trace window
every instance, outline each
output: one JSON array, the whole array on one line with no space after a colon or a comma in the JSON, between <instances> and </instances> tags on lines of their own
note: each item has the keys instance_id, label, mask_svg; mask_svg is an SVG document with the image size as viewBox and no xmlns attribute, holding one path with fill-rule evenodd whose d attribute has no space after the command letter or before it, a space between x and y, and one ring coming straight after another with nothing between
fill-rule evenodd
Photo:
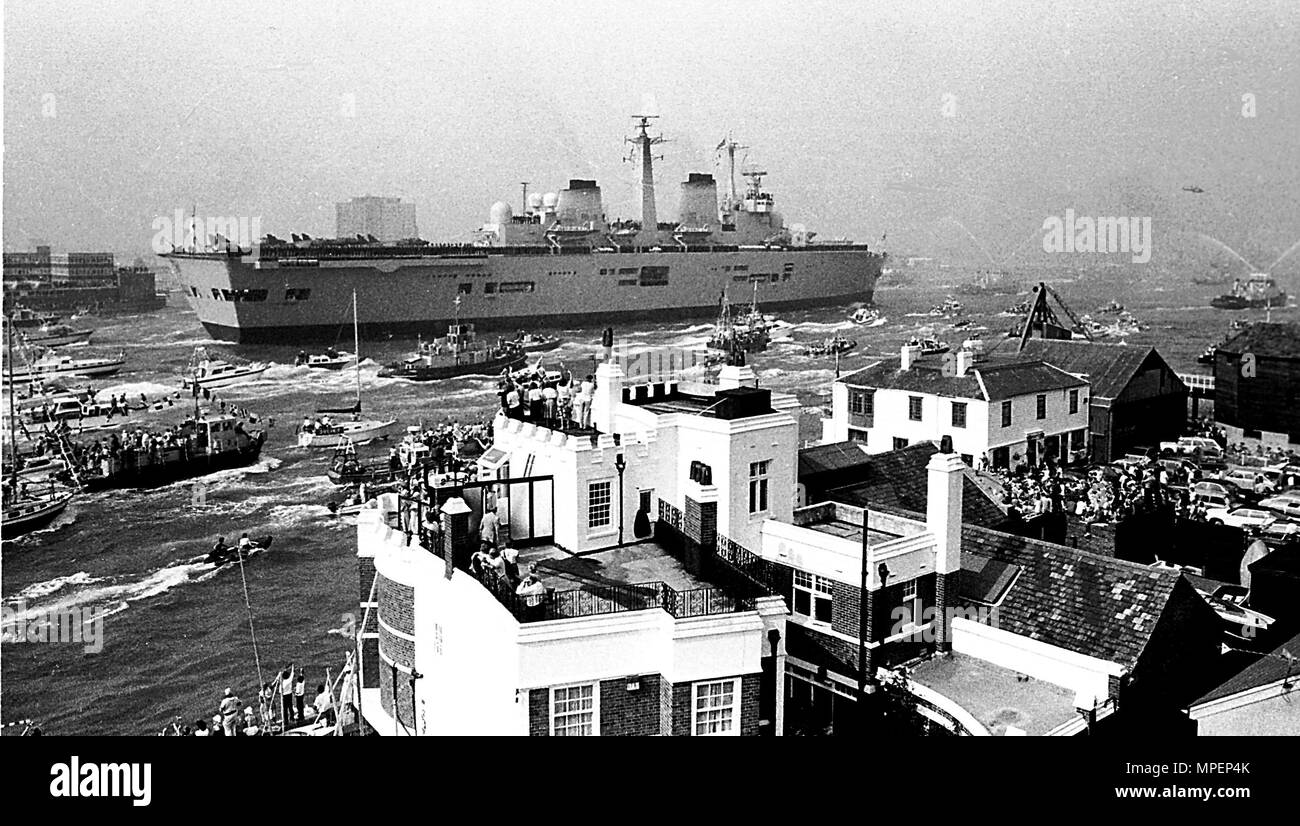
<instances>
[{"instance_id":1,"label":"window","mask_svg":"<svg viewBox=\"0 0 1300 826\"><path fill-rule=\"evenodd\" d=\"M1038 394L1036 401L1036 419L1041 420L1046 419L1047 413L1047 398L1045 394Z\"/></svg>"},{"instance_id":2,"label":"window","mask_svg":"<svg viewBox=\"0 0 1300 826\"><path fill-rule=\"evenodd\" d=\"M583 685L555 688L551 689L551 736L598 736L598 686L594 684Z\"/></svg>"},{"instance_id":3,"label":"window","mask_svg":"<svg viewBox=\"0 0 1300 826\"><path fill-rule=\"evenodd\" d=\"M921 626L924 621L924 612L919 595L918 581L914 579L906 581L901 584L901 604L907 611L907 617L914 626Z\"/></svg>"},{"instance_id":4,"label":"window","mask_svg":"<svg viewBox=\"0 0 1300 826\"><path fill-rule=\"evenodd\" d=\"M1001 427L1007 427L1011 426L1012 420L1012 402L1009 400L1002 402L1001 415Z\"/></svg>"},{"instance_id":5,"label":"window","mask_svg":"<svg viewBox=\"0 0 1300 826\"><path fill-rule=\"evenodd\" d=\"M589 512L589 530L607 526L611 524L611 482L607 481L590 483L588 504Z\"/></svg>"},{"instance_id":6,"label":"window","mask_svg":"<svg viewBox=\"0 0 1300 826\"><path fill-rule=\"evenodd\" d=\"M640 286L665 286L669 284L668 274L670 269L666 266L646 266L641 268L639 279Z\"/></svg>"},{"instance_id":7,"label":"window","mask_svg":"<svg viewBox=\"0 0 1300 826\"><path fill-rule=\"evenodd\" d=\"M497 290L497 284L494 282L488 282L484 284L484 294L495 294Z\"/></svg>"},{"instance_id":8,"label":"window","mask_svg":"<svg viewBox=\"0 0 1300 826\"><path fill-rule=\"evenodd\" d=\"M458 294L472 294L473 285L469 282L458 284Z\"/></svg>"},{"instance_id":9,"label":"window","mask_svg":"<svg viewBox=\"0 0 1300 826\"><path fill-rule=\"evenodd\" d=\"M961 402L952 402L952 427L965 428L967 421L967 403Z\"/></svg>"},{"instance_id":10,"label":"window","mask_svg":"<svg viewBox=\"0 0 1300 826\"><path fill-rule=\"evenodd\" d=\"M693 686L693 706L692 727L694 736L739 735L738 718L738 680L730 679L711 682L698 683Z\"/></svg>"},{"instance_id":11,"label":"window","mask_svg":"<svg viewBox=\"0 0 1300 826\"><path fill-rule=\"evenodd\" d=\"M853 442L858 442L867 443L869 439L868 431L850 427L848 430L848 441Z\"/></svg>"},{"instance_id":12,"label":"window","mask_svg":"<svg viewBox=\"0 0 1300 826\"><path fill-rule=\"evenodd\" d=\"M974 467L973 454L961 454L961 459L967 466Z\"/></svg>"},{"instance_id":13,"label":"window","mask_svg":"<svg viewBox=\"0 0 1300 826\"><path fill-rule=\"evenodd\" d=\"M1078 412L1079 404L1079 392L1076 388L1069 391L1069 414L1075 414Z\"/></svg>"},{"instance_id":14,"label":"window","mask_svg":"<svg viewBox=\"0 0 1300 826\"><path fill-rule=\"evenodd\" d=\"M795 569L792 600L794 613L803 615L820 622L832 623L833 584L832 580Z\"/></svg>"},{"instance_id":15,"label":"window","mask_svg":"<svg viewBox=\"0 0 1300 826\"><path fill-rule=\"evenodd\" d=\"M753 514L765 512L768 507L768 473L770 461L764 461L750 463L749 503L749 512Z\"/></svg>"},{"instance_id":16,"label":"window","mask_svg":"<svg viewBox=\"0 0 1300 826\"><path fill-rule=\"evenodd\" d=\"M211 291L214 300L222 300L222 295L221 291L217 288L212 288Z\"/></svg>"},{"instance_id":17,"label":"window","mask_svg":"<svg viewBox=\"0 0 1300 826\"><path fill-rule=\"evenodd\" d=\"M913 421L922 421L922 397L916 396L909 396L909 419Z\"/></svg>"},{"instance_id":18,"label":"window","mask_svg":"<svg viewBox=\"0 0 1300 826\"><path fill-rule=\"evenodd\" d=\"M1081 428L1071 432L1069 435L1069 448L1072 452L1084 449L1085 445L1086 429Z\"/></svg>"},{"instance_id":19,"label":"window","mask_svg":"<svg viewBox=\"0 0 1300 826\"><path fill-rule=\"evenodd\" d=\"M907 447L909 443L908 439L900 437L893 437L893 450L899 450Z\"/></svg>"},{"instance_id":20,"label":"window","mask_svg":"<svg viewBox=\"0 0 1300 826\"><path fill-rule=\"evenodd\" d=\"M874 391L866 390L851 390L849 395L850 413L867 417L873 417L874 413Z\"/></svg>"},{"instance_id":21,"label":"window","mask_svg":"<svg viewBox=\"0 0 1300 826\"><path fill-rule=\"evenodd\" d=\"M535 291L535 282L529 281L522 281L518 282L501 282L498 289L499 293L506 293L525 292L530 293Z\"/></svg>"},{"instance_id":22,"label":"window","mask_svg":"<svg viewBox=\"0 0 1300 826\"><path fill-rule=\"evenodd\" d=\"M310 298L311 288L287 288L285 291L285 301L304 301Z\"/></svg>"}]
</instances>

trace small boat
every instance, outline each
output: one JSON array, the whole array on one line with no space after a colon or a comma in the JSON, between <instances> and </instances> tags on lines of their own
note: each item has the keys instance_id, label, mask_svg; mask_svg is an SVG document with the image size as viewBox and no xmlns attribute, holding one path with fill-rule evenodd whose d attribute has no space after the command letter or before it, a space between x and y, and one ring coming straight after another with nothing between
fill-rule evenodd
<instances>
[{"instance_id":1,"label":"small boat","mask_svg":"<svg viewBox=\"0 0 1300 826\"><path fill-rule=\"evenodd\" d=\"M951 348L948 344L931 338L921 339L917 337L913 337L907 342L907 346L912 347L919 347L921 355L925 356L932 355L936 355L948 352Z\"/></svg>"},{"instance_id":2,"label":"small boat","mask_svg":"<svg viewBox=\"0 0 1300 826\"><path fill-rule=\"evenodd\" d=\"M1106 305L1097 309L1096 312L1099 314L1123 314L1125 310L1124 306L1113 299Z\"/></svg>"},{"instance_id":3,"label":"small boat","mask_svg":"<svg viewBox=\"0 0 1300 826\"><path fill-rule=\"evenodd\" d=\"M473 324L457 322L450 326L447 336L431 342L418 341L415 353L401 361L390 363L379 371L380 377L422 382L476 375L481 376L495 376L506 370L512 370L524 364L527 358L525 352L506 343L498 346L485 346L477 340Z\"/></svg>"},{"instance_id":4,"label":"small boat","mask_svg":"<svg viewBox=\"0 0 1300 826\"><path fill-rule=\"evenodd\" d=\"M217 567L247 559L253 555L269 548L273 540L273 536L264 536L256 539L251 539L248 545L242 550L238 544L232 545L222 545L221 547L212 549L205 558L204 562Z\"/></svg>"},{"instance_id":5,"label":"small boat","mask_svg":"<svg viewBox=\"0 0 1300 826\"><path fill-rule=\"evenodd\" d=\"M975 323L969 319L962 319L954 322L951 326L954 329L963 329L971 326Z\"/></svg>"},{"instance_id":6,"label":"small boat","mask_svg":"<svg viewBox=\"0 0 1300 826\"><path fill-rule=\"evenodd\" d=\"M11 391L9 395L9 443L11 458L0 498L0 538L11 539L47 525L66 509L73 496L73 492L55 485L52 479L38 491L32 491L28 482L21 478L24 462L17 449L15 394ZM14 329L12 325L7 330L8 359L6 359L12 387ZM48 458L26 459L26 466L41 468L41 461L53 461Z\"/></svg>"},{"instance_id":7,"label":"small boat","mask_svg":"<svg viewBox=\"0 0 1300 826\"><path fill-rule=\"evenodd\" d=\"M845 338L837 334L832 337L820 342L815 342L806 346L804 350L804 355L809 356L837 355L846 353L857 347L857 341Z\"/></svg>"},{"instance_id":8,"label":"small boat","mask_svg":"<svg viewBox=\"0 0 1300 826\"><path fill-rule=\"evenodd\" d=\"M333 409L316 411L322 413L350 412L353 416L351 421L334 422L328 415L323 419L306 417L297 432L297 445L304 448L335 448L342 444L367 444L377 438L386 438L396 432L399 427L395 419L373 420L360 420L361 406L361 388L359 330L357 325L356 294L354 290L353 295L354 351L357 355L353 360L355 375L355 401L351 409Z\"/></svg>"},{"instance_id":9,"label":"small boat","mask_svg":"<svg viewBox=\"0 0 1300 826\"><path fill-rule=\"evenodd\" d=\"M559 347L562 342L558 337L528 333L520 331L515 338L505 343L506 346L512 346L524 353L532 353L549 351Z\"/></svg>"},{"instance_id":10,"label":"small boat","mask_svg":"<svg viewBox=\"0 0 1300 826\"><path fill-rule=\"evenodd\" d=\"M20 330L38 328L42 326L56 324L61 320L58 315L46 313L40 313L25 307L17 307L13 313L8 316L7 320L12 328Z\"/></svg>"},{"instance_id":11,"label":"small boat","mask_svg":"<svg viewBox=\"0 0 1300 826\"><path fill-rule=\"evenodd\" d=\"M1003 315L1024 316L1030 311L1031 305L1029 301L1023 301L1008 307L1002 312Z\"/></svg>"},{"instance_id":12,"label":"small boat","mask_svg":"<svg viewBox=\"0 0 1300 826\"><path fill-rule=\"evenodd\" d=\"M319 369L335 371L339 370L351 363L354 356L350 353L338 351L329 347L324 353L318 353L308 354L304 351L300 351L295 361L295 366L306 366L313 369Z\"/></svg>"},{"instance_id":13,"label":"small boat","mask_svg":"<svg viewBox=\"0 0 1300 826\"><path fill-rule=\"evenodd\" d=\"M724 292L720 299L720 313L713 332L707 344L708 348L728 352L739 351L754 353L765 351L770 341L769 326L754 304L746 315L733 318L730 305Z\"/></svg>"},{"instance_id":14,"label":"small boat","mask_svg":"<svg viewBox=\"0 0 1300 826\"><path fill-rule=\"evenodd\" d=\"M353 486L344 500L327 502L327 507L332 514L340 516L353 515L365 508L368 503L381 494L396 491L400 486L399 482L395 482L373 484L359 483Z\"/></svg>"},{"instance_id":15,"label":"small boat","mask_svg":"<svg viewBox=\"0 0 1300 826\"><path fill-rule=\"evenodd\" d=\"M11 385L19 383L37 382L56 377L98 377L116 374L125 364L125 356L121 354L116 358L86 358L76 359L50 351L45 355L32 362L25 369L11 370L5 377L5 381Z\"/></svg>"},{"instance_id":16,"label":"small boat","mask_svg":"<svg viewBox=\"0 0 1300 826\"><path fill-rule=\"evenodd\" d=\"M197 347L182 383L183 388L187 390L209 390L233 386L253 380L266 371L270 365L258 362L236 365L224 360L209 357L203 347Z\"/></svg>"},{"instance_id":17,"label":"small boat","mask_svg":"<svg viewBox=\"0 0 1300 826\"><path fill-rule=\"evenodd\" d=\"M1266 632L1276 622L1274 618L1247 607L1248 589L1239 585L1221 585L1212 592L1197 589L1218 615L1225 628L1225 632L1229 639L1236 642L1253 642Z\"/></svg>"},{"instance_id":18,"label":"small boat","mask_svg":"<svg viewBox=\"0 0 1300 826\"><path fill-rule=\"evenodd\" d=\"M47 324L36 328L22 334L23 341L26 345L41 347L56 347L70 345L80 345L89 344L94 332L92 329L77 329L65 324Z\"/></svg>"},{"instance_id":19,"label":"small boat","mask_svg":"<svg viewBox=\"0 0 1300 826\"><path fill-rule=\"evenodd\" d=\"M964 308L962 304L948 297L942 304L934 305L930 309L928 314L933 317L952 316L958 316L963 314Z\"/></svg>"},{"instance_id":20,"label":"small boat","mask_svg":"<svg viewBox=\"0 0 1300 826\"><path fill-rule=\"evenodd\" d=\"M865 307L857 309L850 317L850 320L857 324L872 327L876 327L881 325L887 321L876 308L870 308Z\"/></svg>"}]
</instances>

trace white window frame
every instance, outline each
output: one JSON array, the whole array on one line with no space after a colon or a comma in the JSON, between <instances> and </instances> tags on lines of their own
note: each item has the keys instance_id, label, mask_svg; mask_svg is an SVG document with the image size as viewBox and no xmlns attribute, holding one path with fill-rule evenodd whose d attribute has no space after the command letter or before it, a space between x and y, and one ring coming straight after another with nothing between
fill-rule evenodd
<instances>
[{"instance_id":1,"label":"white window frame","mask_svg":"<svg viewBox=\"0 0 1300 826\"><path fill-rule=\"evenodd\" d=\"M551 687L548 692L548 712L550 736L600 736L600 682L591 682ZM591 689L591 735L557 733L557 717L562 716L580 715L584 713L581 707L575 711L566 711L561 714L557 712L557 692L567 692L582 689ZM562 729L584 725L579 722L575 724L565 724L558 727ZM573 702L571 698L566 698L563 702ZM579 703L584 698L578 696Z\"/></svg>"},{"instance_id":2,"label":"white window frame","mask_svg":"<svg viewBox=\"0 0 1300 826\"><path fill-rule=\"evenodd\" d=\"M692 736L739 736L741 724L741 678L730 678L722 680L701 681L692 684L692 705L691 728ZM731 701L729 705L710 706L700 709L701 689L710 689L715 686L721 686L730 684ZM706 712L730 710L731 714L729 719L730 729L725 731L701 732L697 729L702 723L708 725L709 720L701 720L701 710Z\"/></svg>"},{"instance_id":3,"label":"white window frame","mask_svg":"<svg viewBox=\"0 0 1300 826\"><path fill-rule=\"evenodd\" d=\"M588 483L588 499L587 503L588 517L588 532L594 531L612 526L612 480L597 480ZM595 521L594 509L597 504L603 504L605 514L604 521L600 522ZM604 503L598 503L594 488L604 485L606 494Z\"/></svg>"},{"instance_id":4,"label":"white window frame","mask_svg":"<svg viewBox=\"0 0 1300 826\"><path fill-rule=\"evenodd\" d=\"M967 429L968 413L968 404L965 402L952 401L951 404L951 417L952 427L962 429ZM960 411L960 424L958 421L958 411Z\"/></svg>"},{"instance_id":5,"label":"white window frame","mask_svg":"<svg viewBox=\"0 0 1300 826\"><path fill-rule=\"evenodd\" d=\"M833 618L834 592L833 580L798 569L794 569L791 602L791 612L797 616L808 618L810 622L822 625L830 625L832 621L817 619L817 603L819 599L830 601ZM803 613L794 608L797 604L797 595L799 591L807 592L809 601L809 613Z\"/></svg>"},{"instance_id":6,"label":"white window frame","mask_svg":"<svg viewBox=\"0 0 1300 826\"><path fill-rule=\"evenodd\" d=\"M755 462L751 462L749 468L749 494L748 507L750 516L767 513L769 509L769 488L768 484L771 460L761 460Z\"/></svg>"}]
</instances>

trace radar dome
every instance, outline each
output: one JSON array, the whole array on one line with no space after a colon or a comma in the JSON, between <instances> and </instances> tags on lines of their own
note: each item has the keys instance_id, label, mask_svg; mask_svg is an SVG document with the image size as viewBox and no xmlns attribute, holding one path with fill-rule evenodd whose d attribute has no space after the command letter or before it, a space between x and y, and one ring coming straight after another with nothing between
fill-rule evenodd
<instances>
[{"instance_id":1,"label":"radar dome","mask_svg":"<svg viewBox=\"0 0 1300 826\"><path fill-rule=\"evenodd\" d=\"M531 211L536 211L542 206L542 194L535 192L528 195L527 207Z\"/></svg>"},{"instance_id":2,"label":"radar dome","mask_svg":"<svg viewBox=\"0 0 1300 826\"><path fill-rule=\"evenodd\" d=\"M558 204L558 195L554 192L548 192L543 195L542 202L543 206L547 208L552 209Z\"/></svg>"},{"instance_id":3,"label":"radar dome","mask_svg":"<svg viewBox=\"0 0 1300 826\"><path fill-rule=\"evenodd\" d=\"M499 225L504 225L510 223L513 214L511 206L507 202L499 201L490 206L490 222Z\"/></svg>"}]
</instances>

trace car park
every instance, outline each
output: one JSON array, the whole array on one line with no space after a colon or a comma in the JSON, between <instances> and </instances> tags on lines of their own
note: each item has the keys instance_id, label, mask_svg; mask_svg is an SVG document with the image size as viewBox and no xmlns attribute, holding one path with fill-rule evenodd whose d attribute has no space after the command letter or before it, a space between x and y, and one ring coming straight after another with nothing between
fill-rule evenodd
<instances>
[{"instance_id":1,"label":"car park","mask_svg":"<svg viewBox=\"0 0 1300 826\"><path fill-rule=\"evenodd\" d=\"M1269 493L1275 489L1274 483L1269 480L1263 469L1234 467L1220 474L1219 478L1235 484L1240 490L1247 491Z\"/></svg>"},{"instance_id":2,"label":"car park","mask_svg":"<svg viewBox=\"0 0 1300 826\"><path fill-rule=\"evenodd\" d=\"M1300 494L1281 494L1263 499L1257 504L1260 508L1269 510L1281 516L1300 520Z\"/></svg>"}]
</instances>

